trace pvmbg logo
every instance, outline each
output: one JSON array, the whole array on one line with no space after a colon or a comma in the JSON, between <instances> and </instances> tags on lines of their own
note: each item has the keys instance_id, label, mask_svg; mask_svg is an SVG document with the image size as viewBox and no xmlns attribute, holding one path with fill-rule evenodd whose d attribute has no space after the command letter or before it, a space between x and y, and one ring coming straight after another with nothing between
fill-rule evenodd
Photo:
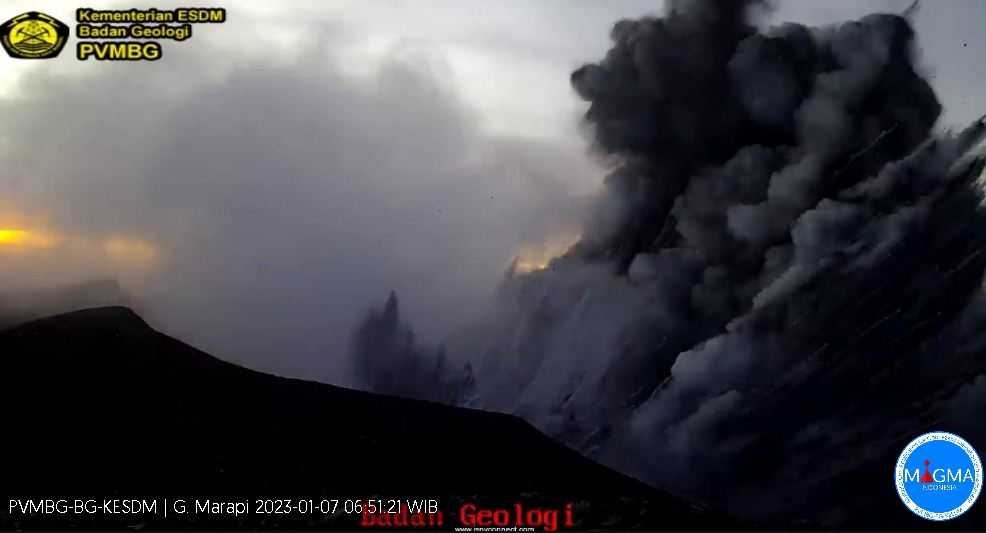
<instances>
[{"instance_id":1,"label":"pvmbg logo","mask_svg":"<svg viewBox=\"0 0 986 533\"><path fill-rule=\"evenodd\" d=\"M17 16L0 25L0 44L11 57L19 59L47 59L56 57L65 45L69 35L69 27L53 17L40 12L32 11Z\"/></svg>"},{"instance_id":2,"label":"pvmbg logo","mask_svg":"<svg viewBox=\"0 0 986 533\"><path fill-rule=\"evenodd\" d=\"M932 432L920 436L908 444L898 458L895 475L898 493L902 501L912 512L926 519L940 521L953 519L968 510L976 501L982 488L982 467L979 456L969 443L956 435L945 432Z\"/></svg>"}]
</instances>

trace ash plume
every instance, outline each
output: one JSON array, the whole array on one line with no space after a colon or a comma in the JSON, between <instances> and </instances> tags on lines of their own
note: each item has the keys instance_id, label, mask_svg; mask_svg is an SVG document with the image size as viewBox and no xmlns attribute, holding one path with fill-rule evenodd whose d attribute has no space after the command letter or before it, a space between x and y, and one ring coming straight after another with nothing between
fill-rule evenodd
<instances>
[{"instance_id":1,"label":"ash plume","mask_svg":"<svg viewBox=\"0 0 986 533\"><path fill-rule=\"evenodd\" d=\"M984 165L976 149L986 132L982 118L960 132L935 132L942 105L915 62L915 33L906 14L876 14L828 28L789 23L759 30L750 18L763 2L675 1L665 16L619 21L611 30L612 46L603 59L572 72L572 88L590 105L585 117L597 149L616 163L577 244L542 271L508 274L485 320L448 337L450 358L471 361L476 373L468 403L521 414L569 445L664 488L759 518L857 524L877 496L844 497L844 485L923 430L967 427L984 402L986 307L982 287L986 258L986 220L979 181ZM401 394L427 397L422 389Z\"/></svg>"},{"instance_id":2,"label":"ash plume","mask_svg":"<svg viewBox=\"0 0 986 533\"><path fill-rule=\"evenodd\" d=\"M383 287L395 287L404 299L403 311L415 318L416 334L427 339L455 328L469 309L487 301L520 238L539 243L542 233L575 219L583 199L558 176L589 180L594 164L551 138L524 142L510 134L488 131L449 72L442 47L398 43L367 60L358 74L349 62L372 38L344 24L303 23L312 46L273 50L266 46L244 46L242 53L228 54L229 49L258 43L256 29L271 23L245 7L214 38L198 35L195 47L178 47L134 76L133 64L73 69L74 62L43 63L0 91L1 136L0 221L0 328L31 318L107 303L138 305L141 316L156 328L227 360L275 374L347 384L354 370L346 356L346 334L360 321L364 305ZM117 280L125 298L108 291L76 298L74 287L93 280Z\"/></svg>"}]
</instances>

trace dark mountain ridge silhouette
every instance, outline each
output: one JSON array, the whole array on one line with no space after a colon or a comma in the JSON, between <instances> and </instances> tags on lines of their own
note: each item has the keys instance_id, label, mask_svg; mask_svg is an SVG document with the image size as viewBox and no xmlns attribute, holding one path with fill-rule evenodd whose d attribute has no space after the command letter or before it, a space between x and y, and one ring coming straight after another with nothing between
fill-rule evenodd
<instances>
[{"instance_id":1,"label":"dark mountain ridge silhouette","mask_svg":"<svg viewBox=\"0 0 986 533\"><path fill-rule=\"evenodd\" d=\"M0 293L0 330L45 317L83 309L110 306L124 306L135 308L136 301L123 290L118 282L110 279L104 280L97 279L78 283L51 287L20 290Z\"/></svg>"},{"instance_id":2,"label":"dark mountain ridge silhouette","mask_svg":"<svg viewBox=\"0 0 986 533\"><path fill-rule=\"evenodd\" d=\"M127 307L106 307L70 313L31 322L0 332L0 401L6 410L1 433L7 449L0 485L3 498L77 498L294 498L437 497L449 518L463 501L497 504L521 501L539 504L574 502L580 527L634 527L689 528L729 527L731 522L595 463L550 440L527 423L512 416L389 397L312 382L271 376L225 362L155 331ZM245 527L324 527L352 523L358 516L249 516L240 518L135 516L33 517L11 514L5 504L0 511L0 528Z\"/></svg>"}]
</instances>

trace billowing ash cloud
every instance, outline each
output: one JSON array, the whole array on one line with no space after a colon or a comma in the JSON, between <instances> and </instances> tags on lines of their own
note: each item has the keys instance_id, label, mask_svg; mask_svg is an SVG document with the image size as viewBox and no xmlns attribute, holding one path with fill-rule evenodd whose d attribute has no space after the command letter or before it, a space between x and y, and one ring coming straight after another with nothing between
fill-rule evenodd
<instances>
[{"instance_id":1,"label":"billowing ash cloud","mask_svg":"<svg viewBox=\"0 0 986 533\"><path fill-rule=\"evenodd\" d=\"M748 19L760 2L677 1L664 17L619 21L612 29L612 47L603 59L573 72L572 87L591 105L585 117L599 149L617 163L577 245L542 271L507 275L487 320L449 337L449 354L473 361L475 382L465 402L523 414L566 443L660 486L761 518L857 522L881 495L843 493L855 477L927 427L958 428L985 405L981 376L986 369L982 283L986 259L986 221L978 179L984 163L970 154L986 132L981 120L959 133L932 134L942 106L913 62L915 35L906 16L882 13L824 29L789 23L760 31Z\"/></svg>"},{"instance_id":2,"label":"billowing ash cloud","mask_svg":"<svg viewBox=\"0 0 986 533\"><path fill-rule=\"evenodd\" d=\"M221 357L274 373L345 383L352 371L345 356L347 334L356 324L366 302L393 288L409 299L420 335L452 328L477 302L485 302L520 242L539 242L578 207L563 181L592 168L590 163L547 141L525 142L487 134L442 67L441 53L422 45L412 54L399 45L353 74L349 51L363 42L334 23L303 28L312 41L292 52L247 46L230 53L229 47L257 38L245 9L228 24L168 50L168 54L154 64L66 63L39 66L20 79L21 96L0 98L3 175L0 179L0 313L37 289L115 278L154 326ZM44 313L72 306L45 305Z\"/></svg>"}]
</instances>

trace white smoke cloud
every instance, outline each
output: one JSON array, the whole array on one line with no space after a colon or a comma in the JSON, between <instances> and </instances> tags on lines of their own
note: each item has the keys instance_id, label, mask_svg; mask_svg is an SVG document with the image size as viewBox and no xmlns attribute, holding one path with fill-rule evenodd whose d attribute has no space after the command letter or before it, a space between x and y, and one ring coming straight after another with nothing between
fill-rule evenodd
<instances>
[{"instance_id":1,"label":"white smoke cloud","mask_svg":"<svg viewBox=\"0 0 986 533\"><path fill-rule=\"evenodd\" d=\"M255 47L227 54L218 32L168 47L165 58L152 64L92 64L71 73L34 69L20 78L21 92L0 100L3 117L3 212L9 227L59 237L58 245L29 251L0 246L0 293L101 278L118 278L140 303L153 325L220 356L278 373L343 382L350 376L343 352L348 335L367 302L383 297L391 287L401 292L425 336L453 330L488 295L522 243L537 244L570 225L581 201L570 192L565 180L581 181L594 167L586 155L544 142L523 142L486 134L447 76L442 53L429 48L395 49L354 76L343 67L338 51L352 45L354 36L338 25L324 24L305 29L318 38L293 53ZM242 13L230 31L251 26Z\"/></svg>"}]
</instances>

